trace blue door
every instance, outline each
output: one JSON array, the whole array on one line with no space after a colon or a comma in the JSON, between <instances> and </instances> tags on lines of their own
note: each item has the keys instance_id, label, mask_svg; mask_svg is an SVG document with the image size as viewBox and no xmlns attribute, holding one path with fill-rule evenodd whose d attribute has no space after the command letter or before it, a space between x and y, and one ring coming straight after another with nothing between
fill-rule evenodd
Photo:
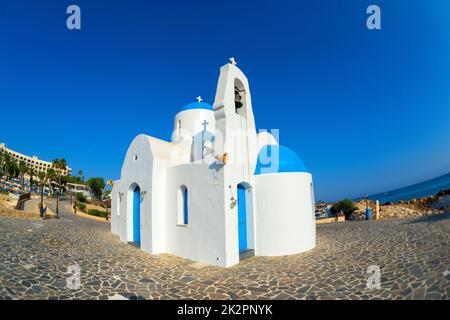
<instances>
[{"instance_id":1,"label":"blue door","mask_svg":"<svg viewBox=\"0 0 450 320\"><path fill-rule=\"evenodd\" d=\"M134 190L133 197L133 242L138 245L140 245L140 189L138 185Z\"/></svg>"},{"instance_id":2,"label":"blue door","mask_svg":"<svg viewBox=\"0 0 450 320\"><path fill-rule=\"evenodd\" d=\"M246 189L242 185L238 185L238 229L239 249L239 253L243 252L247 250L247 223L246 200Z\"/></svg>"}]
</instances>

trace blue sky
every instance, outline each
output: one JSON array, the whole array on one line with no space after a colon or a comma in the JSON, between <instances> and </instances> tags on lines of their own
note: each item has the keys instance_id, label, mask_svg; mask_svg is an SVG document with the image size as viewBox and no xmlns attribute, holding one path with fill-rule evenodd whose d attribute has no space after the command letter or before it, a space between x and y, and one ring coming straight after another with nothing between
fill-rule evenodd
<instances>
[{"instance_id":1,"label":"blue sky","mask_svg":"<svg viewBox=\"0 0 450 320\"><path fill-rule=\"evenodd\" d=\"M117 179L128 144L140 132L169 140L174 116L178 109L201 94L207 102L213 102L220 67L233 55L249 79L257 128L280 128L280 142L298 153L314 176L317 200L330 200L380 192L411 184L450 172L450 2L445 0L373 1L190 1L44 1L0 0L0 140L15 150L49 160L64 156L76 173L81 168L86 175ZM70 31L66 28L66 7L71 4L80 5L82 14L82 30ZM366 27L366 9L372 3L381 7L382 30L369 31Z\"/></svg>"}]
</instances>

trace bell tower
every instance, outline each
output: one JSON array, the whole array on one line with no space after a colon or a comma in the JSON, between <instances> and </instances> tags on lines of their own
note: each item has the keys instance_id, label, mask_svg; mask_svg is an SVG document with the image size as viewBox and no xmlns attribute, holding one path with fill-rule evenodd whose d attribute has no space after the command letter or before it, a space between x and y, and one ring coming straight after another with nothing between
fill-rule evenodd
<instances>
[{"instance_id":1,"label":"bell tower","mask_svg":"<svg viewBox=\"0 0 450 320\"><path fill-rule=\"evenodd\" d=\"M216 124L217 150L216 155L220 157L220 153L227 153L228 159L229 167L240 168L241 173L235 176L241 182L250 182L253 173L249 168L249 164L254 162L256 147L256 132L250 92L248 80L242 71L238 68L235 59L230 57L230 62L221 67L215 99L214 106L214 111Z\"/></svg>"},{"instance_id":2,"label":"bell tower","mask_svg":"<svg viewBox=\"0 0 450 320\"><path fill-rule=\"evenodd\" d=\"M230 62L221 67L214 105L214 113L216 125L216 158L221 165L219 172L220 187L223 188L225 220L226 231L225 235L226 239L227 265L231 265L239 261L239 253L237 243L237 208L236 203L238 190L237 186L244 183L252 187L253 183L252 163L256 161L257 145L257 139L249 85L247 78L238 67L234 58L230 58ZM222 160L225 154L226 162Z\"/></svg>"}]
</instances>

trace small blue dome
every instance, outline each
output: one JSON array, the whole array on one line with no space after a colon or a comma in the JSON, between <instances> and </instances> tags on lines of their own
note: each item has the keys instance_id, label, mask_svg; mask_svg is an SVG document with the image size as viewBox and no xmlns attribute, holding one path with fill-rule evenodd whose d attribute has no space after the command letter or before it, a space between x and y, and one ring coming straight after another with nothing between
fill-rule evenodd
<instances>
[{"instance_id":1,"label":"small blue dome","mask_svg":"<svg viewBox=\"0 0 450 320\"><path fill-rule=\"evenodd\" d=\"M213 110L213 106L207 103L203 102L194 102L182 107L180 111L184 111L188 110L197 109Z\"/></svg>"},{"instance_id":2,"label":"small blue dome","mask_svg":"<svg viewBox=\"0 0 450 320\"><path fill-rule=\"evenodd\" d=\"M308 172L302 160L298 156L295 152L288 148L280 145L265 145L260 151L258 157L255 171L254 175L267 174L271 173L294 172ZM277 154L278 152L278 157L274 156L273 160L271 155ZM278 165L271 161L278 161Z\"/></svg>"}]
</instances>

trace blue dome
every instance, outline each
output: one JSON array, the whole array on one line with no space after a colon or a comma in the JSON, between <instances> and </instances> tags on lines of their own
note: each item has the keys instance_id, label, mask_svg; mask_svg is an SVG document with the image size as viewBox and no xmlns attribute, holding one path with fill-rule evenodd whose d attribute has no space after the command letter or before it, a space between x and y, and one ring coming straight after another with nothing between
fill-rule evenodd
<instances>
[{"instance_id":1,"label":"blue dome","mask_svg":"<svg viewBox=\"0 0 450 320\"><path fill-rule=\"evenodd\" d=\"M207 103L201 102L194 102L182 107L180 111L190 110L194 109L198 109L213 110L213 106Z\"/></svg>"},{"instance_id":2,"label":"blue dome","mask_svg":"<svg viewBox=\"0 0 450 320\"><path fill-rule=\"evenodd\" d=\"M295 152L288 148L280 145L265 145L260 151L258 157L255 171L255 175L274 173L291 172L308 172L302 160L298 156ZM278 153L278 159L274 155L274 159L270 159L272 155ZM272 163L272 161L278 161L278 166L276 163Z\"/></svg>"}]
</instances>

